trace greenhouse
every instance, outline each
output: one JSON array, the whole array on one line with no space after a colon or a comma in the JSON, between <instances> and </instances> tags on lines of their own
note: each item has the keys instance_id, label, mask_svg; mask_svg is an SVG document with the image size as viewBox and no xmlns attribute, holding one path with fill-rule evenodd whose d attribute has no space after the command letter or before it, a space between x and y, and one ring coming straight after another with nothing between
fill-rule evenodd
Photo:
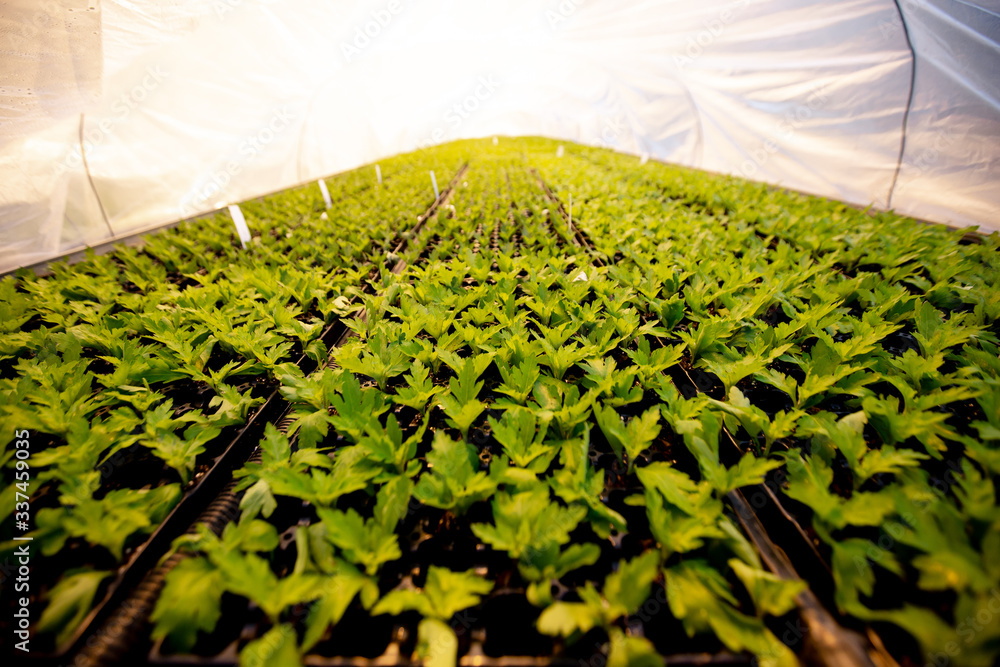
<instances>
[{"instance_id":1,"label":"greenhouse","mask_svg":"<svg viewBox=\"0 0 1000 667\"><path fill-rule=\"evenodd\" d=\"M13 47L4 58L0 137L0 424L4 440L0 556L4 664L288 667L889 666L1000 665L1000 234L1000 88L1000 17L987 3L955 2L505 2L489 9L450 3L180 2L162 6L113 0L88 4L12 2L0 18Z\"/></svg>"}]
</instances>

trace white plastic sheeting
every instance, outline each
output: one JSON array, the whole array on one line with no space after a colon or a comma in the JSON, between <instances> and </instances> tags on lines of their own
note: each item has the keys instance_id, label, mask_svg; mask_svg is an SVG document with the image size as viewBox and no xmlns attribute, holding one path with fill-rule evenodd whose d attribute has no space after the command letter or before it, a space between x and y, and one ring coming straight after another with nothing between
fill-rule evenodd
<instances>
[{"instance_id":1,"label":"white plastic sheeting","mask_svg":"<svg viewBox=\"0 0 1000 667\"><path fill-rule=\"evenodd\" d=\"M603 146L955 224L997 228L1000 199L1000 28L997 3L945 0L842 0L819 3L803 0L509 0L486 3L443 0L375 0L360 3L295 0L10 0L0 3L0 39L7 45L0 63L0 271L42 260L422 146L462 137L539 134Z\"/></svg>"}]
</instances>

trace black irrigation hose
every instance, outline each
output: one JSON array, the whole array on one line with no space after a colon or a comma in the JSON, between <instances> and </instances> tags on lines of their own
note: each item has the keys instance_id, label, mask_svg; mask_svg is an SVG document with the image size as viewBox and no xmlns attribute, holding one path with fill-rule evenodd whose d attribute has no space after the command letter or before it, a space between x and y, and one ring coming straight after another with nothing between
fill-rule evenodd
<instances>
[{"instance_id":1,"label":"black irrigation hose","mask_svg":"<svg viewBox=\"0 0 1000 667\"><path fill-rule=\"evenodd\" d=\"M166 575L188 556L179 552L173 554L142 578L139 583L94 633L89 636L71 663L75 667L94 667L117 664L135 647L136 641L147 627L148 619L163 588ZM230 480L194 521L186 532L191 535L199 525L205 525L218 535L237 514L242 493L234 493L236 481ZM240 449L241 439L258 431L248 423L227 450L227 453ZM340 332L340 322L336 322L328 326L321 338L325 340ZM287 403L278 422L279 428L287 429L290 423ZM255 417L264 413L266 407L281 400L277 388ZM260 448L256 446L248 461L260 460ZM167 523L174 515L181 518L181 514L172 514L159 529L165 532L168 528ZM297 362L300 367L309 361L304 357ZM191 496L183 500L189 502L198 496ZM236 464L229 469L230 476Z\"/></svg>"},{"instance_id":2,"label":"black irrigation hose","mask_svg":"<svg viewBox=\"0 0 1000 667\"><path fill-rule=\"evenodd\" d=\"M147 574L97 631L88 638L71 663L75 667L103 667L120 663L139 645L148 626L149 620L164 585L167 574L190 554L175 552L152 571ZM192 534L202 525L206 526L219 536L227 525L237 517L243 493L235 491L236 481L231 480L196 519L187 532ZM464 163L446 188L419 219L413 233L420 230L453 193L455 185L468 168L468 163ZM339 321L326 328L321 339L335 338L337 348L349 339L351 332L346 326L340 332ZM286 404L277 425L280 432L285 433L294 420L289 414L290 406ZM262 456L258 445L246 462L258 462ZM405 268L406 262L400 259L392 269L397 274ZM403 239L394 251L403 251L407 247L408 239ZM297 364L301 367L309 359L302 357ZM333 360L332 353L324 365L329 366ZM248 431L244 429L238 438Z\"/></svg>"},{"instance_id":3,"label":"black irrigation hose","mask_svg":"<svg viewBox=\"0 0 1000 667\"><path fill-rule=\"evenodd\" d=\"M89 638L84 647L71 663L76 667L103 667L121 662L136 646L136 640L147 627L149 618L164 586L166 575L191 555L184 552L175 552L153 571L147 574L133 592L115 611L94 636ZM237 516L241 494L234 493L236 482L232 480L201 514L188 532L193 533L198 525L207 525L215 534L220 534L225 526ZM260 459L259 449L249 460Z\"/></svg>"}]
</instances>

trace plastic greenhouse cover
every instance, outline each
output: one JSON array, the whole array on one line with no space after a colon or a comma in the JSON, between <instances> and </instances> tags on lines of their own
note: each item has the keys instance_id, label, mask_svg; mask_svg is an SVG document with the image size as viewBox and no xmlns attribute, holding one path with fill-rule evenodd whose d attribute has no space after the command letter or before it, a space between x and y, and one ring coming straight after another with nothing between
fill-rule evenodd
<instances>
[{"instance_id":1,"label":"plastic greenhouse cover","mask_svg":"<svg viewBox=\"0 0 1000 667\"><path fill-rule=\"evenodd\" d=\"M455 0L375 0L360 3L295 0L178 0L168 3L127 0L13 0L0 7L0 38L6 43L0 77L0 271L132 234L429 144L467 137L538 134L607 147L948 223L996 229L1000 189L1000 2L847 0L823 2L784 0L517 0L461 3Z\"/></svg>"}]
</instances>

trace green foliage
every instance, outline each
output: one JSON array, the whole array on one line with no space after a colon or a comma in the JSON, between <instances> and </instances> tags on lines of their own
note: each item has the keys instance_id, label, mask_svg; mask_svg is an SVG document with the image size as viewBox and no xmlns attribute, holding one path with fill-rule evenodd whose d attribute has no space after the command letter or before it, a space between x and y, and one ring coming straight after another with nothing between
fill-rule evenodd
<instances>
[{"instance_id":1,"label":"green foliage","mask_svg":"<svg viewBox=\"0 0 1000 667\"><path fill-rule=\"evenodd\" d=\"M851 626L893 624L914 637L928 659L952 642L962 645L954 664L986 667L996 661L1000 624L986 624L970 637L963 623L989 604L1000 574L996 479L1000 472L1000 361L997 235L966 242L961 233L799 195L586 147L529 139L462 143L382 161L383 183L367 168L326 180L337 204L325 212L314 185L242 204L255 238L243 251L226 218L194 221L78 263L54 262L44 277L25 271L0 280L0 430L8 473L0 516L9 528L19 493L39 503L32 535L44 554L93 551L98 564L32 587L41 631L65 640L94 604L112 570L153 530L273 387L291 404L287 436L268 423L256 459L236 471L241 515L217 537L202 531L177 541L187 556L169 574L154 616L154 637L182 654L215 629L224 595L246 598L268 617L269 631L244 642L240 664L302 664L350 608L373 609L402 546L398 535L411 502L447 509L442 527L465 531L463 512L492 497L493 521L475 524L478 537L514 559L547 628L573 639L587 628L606 633L611 666L662 664L649 640L625 634L624 621L663 571L670 610L689 633L712 632L732 652L751 651L763 665L788 665L795 658L766 630L772 616L789 613L803 585L765 573L753 546L724 512L732 492L783 466L777 499L827 544L837 607ZM409 579L385 597L391 614L414 608L422 615L415 656L437 666L454 664L458 641L448 624L453 609L477 603L488 587L451 572L415 591ZM589 437L597 427L643 488L624 502L645 508L628 525L616 508L622 475L597 468ZM612 574L578 570L599 562L593 536L646 547ZM294 527L294 563L271 557L279 538L269 524L303 502L314 519ZM469 169L428 220L427 170L445 174L475 153ZM552 582L574 572L597 583L576 585L578 597L550 604ZM19 481L14 432L31 431L31 483ZM559 198L574 194L573 233L537 179ZM331 354L319 336L338 319L350 333ZM131 490L133 464L168 484ZM295 363L303 355L321 369L306 377ZM901 601L872 598L889 589L908 592ZM661 460L661 442L678 467ZM683 473L689 452L698 470Z\"/></svg>"},{"instance_id":2,"label":"green foliage","mask_svg":"<svg viewBox=\"0 0 1000 667\"><path fill-rule=\"evenodd\" d=\"M630 420L627 425L623 423L617 412L610 405L603 408L595 407L594 415L601 429L619 460L624 461L627 454L628 472L632 471L636 458L650 446L660 432L659 419L659 410L655 407L648 409L642 414Z\"/></svg>"},{"instance_id":3,"label":"green foliage","mask_svg":"<svg viewBox=\"0 0 1000 667\"><path fill-rule=\"evenodd\" d=\"M479 460L476 448L461 441L455 441L439 430L435 435L432 451L427 455L428 470L421 475L414 489L414 497L424 504L448 510L460 515L464 514L473 503L488 499L496 490L496 483L487 472L479 471Z\"/></svg>"},{"instance_id":4,"label":"green foliage","mask_svg":"<svg viewBox=\"0 0 1000 667\"><path fill-rule=\"evenodd\" d=\"M769 471L780 466L780 462L757 458L751 453L744 454L736 465L728 468L719 461L719 439L724 425L712 411L695 407L693 413L685 412L689 409L676 402L662 407L664 415L671 424L675 432L682 435L684 443L697 461L703 479L709 483L718 493L724 494L739 487L761 483L765 474Z\"/></svg>"},{"instance_id":5,"label":"green foliage","mask_svg":"<svg viewBox=\"0 0 1000 667\"><path fill-rule=\"evenodd\" d=\"M325 539L338 548L346 560L363 568L368 575L375 575L383 564L397 559L402 555L395 532L398 521L406 514L412 486L410 480L404 477L398 477L382 486L378 494L374 518L365 520L352 508L344 512L336 509L318 508L317 512L322 523L313 525L310 530L315 538Z\"/></svg>"},{"instance_id":6,"label":"green foliage","mask_svg":"<svg viewBox=\"0 0 1000 667\"><path fill-rule=\"evenodd\" d=\"M769 631L761 618L748 616L737 610L737 602L723 576L705 561L691 560L668 568L665 572L667 599L671 612L681 621L688 636L711 630L732 651L748 650L756 655L761 665L777 667L791 666L799 664L793 653ZM772 583L771 592L756 591L766 605L781 608L785 600L780 599L793 592L788 588ZM742 579L755 576L744 569ZM766 614L767 609L758 609Z\"/></svg>"},{"instance_id":7,"label":"green foliage","mask_svg":"<svg viewBox=\"0 0 1000 667\"><path fill-rule=\"evenodd\" d=\"M488 419L493 435L513 464L541 474L546 471L559 450L556 445L544 443L545 429L536 429L536 417L530 410L515 407L506 410L499 421L489 417Z\"/></svg>"},{"instance_id":8,"label":"green foliage","mask_svg":"<svg viewBox=\"0 0 1000 667\"><path fill-rule=\"evenodd\" d=\"M477 368L476 358L470 357L465 359L457 372L457 376L449 381L450 393L442 395L439 400L442 408L448 416L448 424L461 432L463 439L468 439L468 430L487 406L476 398L484 385L477 380L482 371Z\"/></svg>"},{"instance_id":9,"label":"green foliage","mask_svg":"<svg viewBox=\"0 0 1000 667\"><path fill-rule=\"evenodd\" d=\"M436 387L430 382L428 370L420 360L416 360L410 368L410 373L406 376L407 386L399 389L392 398L393 402L410 407L420 412L425 412L432 399L442 391L441 387Z\"/></svg>"},{"instance_id":10,"label":"green foliage","mask_svg":"<svg viewBox=\"0 0 1000 667\"><path fill-rule=\"evenodd\" d=\"M105 571L84 569L67 571L50 591L48 604L39 618L36 628L40 634L55 633L56 644L62 644L70 638L89 611L100 585L112 573Z\"/></svg>"},{"instance_id":11,"label":"green foliage","mask_svg":"<svg viewBox=\"0 0 1000 667\"><path fill-rule=\"evenodd\" d=\"M457 656L458 641L453 629L446 623L454 614L478 604L481 596L491 591L494 585L471 571L457 572L431 565L428 571L426 581L422 590L400 589L390 591L372 609L373 614L390 613L396 615L409 610L418 612L423 618L418 628L418 641L417 654L433 667L455 667Z\"/></svg>"},{"instance_id":12,"label":"green foliage","mask_svg":"<svg viewBox=\"0 0 1000 667\"><path fill-rule=\"evenodd\" d=\"M565 549L560 548L571 540L569 535L587 514L587 508L579 505L564 507L550 500L548 486L536 483L514 493L499 492L493 502L494 524L472 523L472 530L481 540L497 550L506 552L517 561L520 574L532 585L527 595L534 604L543 605L552 599L549 582L581 566L593 564L599 556L599 550L595 544L573 544Z\"/></svg>"},{"instance_id":13,"label":"green foliage","mask_svg":"<svg viewBox=\"0 0 1000 667\"><path fill-rule=\"evenodd\" d=\"M788 496L809 506L815 514L815 520L833 528L842 528L847 525L866 526L878 526L893 509L892 498L885 492L856 492L848 499L838 496L830 489L833 479L833 471L819 455L803 455L796 448L785 455L789 481L786 492Z\"/></svg>"},{"instance_id":14,"label":"green foliage","mask_svg":"<svg viewBox=\"0 0 1000 667\"><path fill-rule=\"evenodd\" d=\"M601 628L609 635L609 648L608 665L657 665L663 663L649 639L627 636L614 623L621 617L636 613L649 595L651 583L658 577L658 559L655 552L648 551L633 559L620 562L616 571L606 577L602 591L598 592L590 581L578 591L581 602L554 602L543 611L537 622L538 630L544 634L562 636L574 641L593 628Z\"/></svg>"},{"instance_id":15,"label":"green foliage","mask_svg":"<svg viewBox=\"0 0 1000 667\"><path fill-rule=\"evenodd\" d=\"M40 509L37 514L37 528L34 534L40 541L42 554L51 556L62 549L67 539L82 538L93 544L103 546L117 559L121 560L126 541L135 534L152 532L167 515L180 498L180 489L175 483L148 490L122 489L108 492L102 499L86 498L74 505Z\"/></svg>"},{"instance_id":16,"label":"green foliage","mask_svg":"<svg viewBox=\"0 0 1000 667\"><path fill-rule=\"evenodd\" d=\"M523 405L531 394L534 386L539 377L537 357L527 357L516 366L510 365L502 359L498 359L497 365L504 383L496 390L510 397L515 403Z\"/></svg>"},{"instance_id":17,"label":"green foliage","mask_svg":"<svg viewBox=\"0 0 1000 667\"><path fill-rule=\"evenodd\" d=\"M651 531L665 556L677 552L683 553L700 548L706 539L726 537L723 529L719 526L722 516L723 505L714 495L708 482L695 482L684 473L663 462L656 462L637 470L637 475L644 488L644 502Z\"/></svg>"}]
</instances>

